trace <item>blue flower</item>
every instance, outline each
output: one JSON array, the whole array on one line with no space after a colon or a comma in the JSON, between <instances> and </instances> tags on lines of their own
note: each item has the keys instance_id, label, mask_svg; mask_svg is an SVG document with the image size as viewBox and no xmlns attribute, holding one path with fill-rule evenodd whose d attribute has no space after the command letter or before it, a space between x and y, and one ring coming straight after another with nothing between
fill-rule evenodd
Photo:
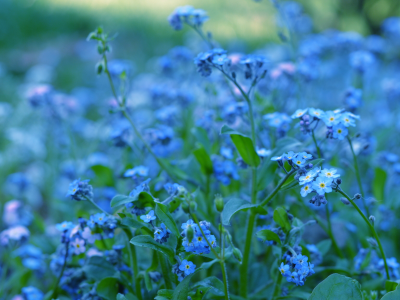
<instances>
[{"instance_id":1,"label":"blue flower","mask_svg":"<svg viewBox=\"0 0 400 300\"><path fill-rule=\"evenodd\" d=\"M308 152L302 152L298 153L298 156L303 158L304 159L309 160L310 158L311 160L313 156L312 155L307 153Z\"/></svg>"},{"instance_id":2,"label":"blue flower","mask_svg":"<svg viewBox=\"0 0 400 300\"><path fill-rule=\"evenodd\" d=\"M318 177L312 184L313 189L320 195L325 195L323 194L328 193L332 192L331 183L332 185L332 179L331 179L324 177Z\"/></svg>"},{"instance_id":3,"label":"blue flower","mask_svg":"<svg viewBox=\"0 0 400 300\"><path fill-rule=\"evenodd\" d=\"M305 185L301 188L301 195L302 197L306 197L307 195L313 191L312 185L313 184L309 183Z\"/></svg>"},{"instance_id":4,"label":"blue flower","mask_svg":"<svg viewBox=\"0 0 400 300\"><path fill-rule=\"evenodd\" d=\"M271 161L281 161L285 158L282 156L275 156L271 158Z\"/></svg>"},{"instance_id":5,"label":"blue flower","mask_svg":"<svg viewBox=\"0 0 400 300\"><path fill-rule=\"evenodd\" d=\"M228 159L233 159L234 155L233 157L233 152L231 148L225 147L221 147L220 152L220 154L224 157Z\"/></svg>"},{"instance_id":6,"label":"blue flower","mask_svg":"<svg viewBox=\"0 0 400 300\"><path fill-rule=\"evenodd\" d=\"M192 226L196 225L197 227L197 225L193 220L189 219L187 222L182 224L181 227L183 230L186 230L188 226Z\"/></svg>"},{"instance_id":7,"label":"blue flower","mask_svg":"<svg viewBox=\"0 0 400 300\"><path fill-rule=\"evenodd\" d=\"M324 122L326 126L330 127L334 125L337 125L340 121L340 114L336 113L332 111L327 111L322 117L322 119Z\"/></svg>"},{"instance_id":8,"label":"blue flower","mask_svg":"<svg viewBox=\"0 0 400 300\"><path fill-rule=\"evenodd\" d=\"M291 118L293 119L300 118L307 113L308 109L308 108L304 109L300 109L296 110L294 114L292 114Z\"/></svg>"},{"instance_id":9,"label":"blue flower","mask_svg":"<svg viewBox=\"0 0 400 300\"><path fill-rule=\"evenodd\" d=\"M340 123L340 124L333 126L333 138L340 140L343 140L348 134L348 130L345 126Z\"/></svg>"},{"instance_id":10,"label":"blue flower","mask_svg":"<svg viewBox=\"0 0 400 300\"><path fill-rule=\"evenodd\" d=\"M303 255L298 255L293 259L292 263L295 264L295 268L298 270L302 269L305 266L307 266L308 257Z\"/></svg>"},{"instance_id":11,"label":"blue flower","mask_svg":"<svg viewBox=\"0 0 400 300\"><path fill-rule=\"evenodd\" d=\"M183 260L180 265L179 268L182 272L183 271L186 276L191 274L194 273L196 266L191 261Z\"/></svg>"},{"instance_id":12,"label":"blue flower","mask_svg":"<svg viewBox=\"0 0 400 300\"><path fill-rule=\"evenodd\" d=\"M320 119L324 116L325 112L320 109L309 108L309 111L308 111L310 115L311 116L315 118Z\"/></svg>"},{"instance_id":13,"label":"blue flower","mask_svg":"<svg viewBox=\"0 0 400 300\"><path fill-rule=\"evenodd\" d=\"M144 177L148 176L148 168L144 166L138 166L132 169L128 169L124 174L124 177L132 177L136 175L138 175L142 177Z\"/></svg>"},{"instance_id":14,"label":"blue flower","mask_svg":"<svg viewBox=\"0 0 400 300\"><path fill-rule=\"evenodd\" d=\"M282 275L286 277L289 276L290 276L290 272L289 269L290 269L289 265L287 265L282 262L279 268L280 271Z\"/></svg>"},{"instance_id":15,"label":"blue flower","mask_svg":"<svg viewBox=\"0 0 400 300\"><path fill-rule=\"evenodd\" d=\"M222 66L223 65L229 61L229 59L228 59L226 54L221 54L223 55L214 56L212 60L212 62L213 64Z\"/></svg>"},{"instance_id":16,"label":"blue flower","mask_svg":"<svg viewBox=\"0 0 400 300\"><path fill-rule=\"evenodd\" d=\"M329 178L331 179L340 177L340 174L336 174L337 170L333 168L329 169L323 169L321 172L320 176L325 176L323 177Z\"/></svg>"},{"instance_id":17,"label":"blue flower","mask_svg":"<svg viewBox=\"0 0 400 300\"><path fill-rule=\"evenodd\" d=\"M376 60L374 55L371 52L363 50L359 50L354 52L350 54L350 65L357 71L362 73L364 72L374 64Z\"/></svg>"},{"instance_id":18,"label":"blue flower","mask_svg":"<svg viewBox=\"0 0 400 300\"><path fill-rule=\"evenodd\" d=\"M76 226L71 222L69 222L65 221L61 223L56 225L56 229L60 231L61 232L67 231L72 229Z\"/></svg>"},{"instance_id":19,"label":"blue flower","mask_svg":"<svg viewBox=\"0 0 400 300\"><path fill-rule=\"evenodd\" d=\"M297 154L298 153L292 152L294 151L289 151L289 152L282 155L285 160L291 160L295 158Z\"/></svg>"},{"instance_id":20,"label":"blue flower","mask_svg":"<svg viewBox=\"0 0 400 300\"><path fill-rule=\"evenodd\" d=\"M265 157L270 155L273 152L270 150L268 150L264 148L256 148L256 150L257 154L261 157Z\"/></svg>"},{"instance_id":21,"label":"blue flower","mask_svg":"<svg viewBox=\"0 0 400 300\"><path fill-rule=\"evenodd\" d=\"M93 217L98 225L102 226L108 219L107 215L104 213L98 213L93 216Z\"/></svg>"},{"instance_id":22,"label":"blue flower","mask_svg":"<svg viewBox=\"0 0 400 300\"><path fill-rule=\"evenodd\" d=\"M154 215L154 210L151 210L148 214L140 216L140 220L141 218L144 222L148 223L156 219L156 217Z\"/></svg>"},{"instance_id":23,"label":"blue flower","mask_svg":"<svg viewBox=\"0 0 400 300\"><path fill-rule=\"evenodd\" d=\"M302 157L298 155L296 155L296 157L291 160L293 163L299 167L303 167L306 162L306 161L307 160Z\"/></svg>"},{"instance_id":24,"label":"blue flower","mask_svg":"<svg viewBox=\"0 0 400 300\"><path fill-rule=\"evenodd\" d=\"M298 282L298 273L296 272L292 272L289 274L288 272L287 280L288 282L292 282L294 283Z\"/></svg>"},{"instance_id":25,"label":"blue flower","mask_svg":"<svg viewBox=\"0 0 400 300\"><path fill-rule=\"evenodd\" d=\"M349 113L348 113L344 113L340 116L340 120L341 124L342 124L347 127L352 126L354 127L355 126L355 122L354 118L350 115L354 115Z\"/></svg>"},{"instance_id":26,"label":"blue flower","mask_svg":"<svg viewBox=\"0 0 400 300\"><path fill-rule=\"evenodd\" d=\"M74 181L69 185L68 193L67 191L66 197L70 197L75 200L79 201L83 200L87 200L86 198L92 199L93 197L93 190L92 186L87 183L91 180L84 180L82 181L79 179Z\"/></svg>"},{"instance_id":27,"label":"blue flower","mask_svg":"<svg viewBox=\"0 0 400 300\"><path fill-rule=\"evenodd\" d=\"M27 287L22 288L22 293L24 297L24 299L29 300L42 300L44 297L44 293L35 287L29 286Z\"/></svg>"},{"instance_id":28,"label":"blue flower","mask_svg":"<svg viewBox=\"0 0 400 300\"><path fill-rule=\"evenodd\" d=\"M311 182L315 178L318 173L318 171L317 172L314 170L319 170L317 168L312 170L311 170L304 175L299 177L299 181L300 185L302 185Z\"/></svg>"}]
</instances>

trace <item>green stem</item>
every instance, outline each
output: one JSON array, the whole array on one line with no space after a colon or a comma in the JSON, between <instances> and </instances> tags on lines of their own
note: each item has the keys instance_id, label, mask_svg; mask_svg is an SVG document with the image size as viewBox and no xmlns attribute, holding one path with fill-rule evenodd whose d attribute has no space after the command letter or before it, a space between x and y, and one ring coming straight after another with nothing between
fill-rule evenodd
<instances>
[{"instance_id":1,"label":"green stem","mask_svg":"<svg viewBox=\"0 0 400 300\"><path fill-rule=\"evenodd\" d=\"M381 243L378 235L374 227L368 219L354 201L344 192L339 187L336 192L338 192L344 196L353 206L364 220L370 229L377 242L384 262L387 280L390 280L389 269L387 263L385 254Z\"/></svg>"},{"instance_id":2,"label":"green stem","mask_svg":"<svg viewBox=\"0 0 400 300\"><path fill-rule=\"evenodd\" d=\"M108 216L112 216L110 214L105 211L93 201L94 200L86 196L83 197L98 209Z\"/></svg>"},{"instance_id":3,"label":"green stem","mask_svg":"<svg viewBox=\"0 0 400 300\"><path fill-rule=\"evenodd\" d=\"M50 298L48 299L56 299L58 295L57 290L62 277L64 273L66 267L69 250L69 243L66 243L66 250L64 258L64 262L60 273L58 277L52 293Z\"/></svg>"},{"instance_id":4,"label":"green stem","mask_svg":"<svg viewBox=\"0 0 400 300\"><path fill-rule=\"evenodd\" d=\"M314 143L315 144L319 159L320 158L322 158L320 149L318 145L317 141L315 137L314 130L312 130L312 136Z\"/></svg>"},{"instance_id":5,"label":"green stem","mask_svg":"<svg viewBox=\"0 0 400 300\"><path fill-rule=\"evenodd\" d=\"M355 171L358 184L362 198L363 204L367 213L368 216L370 216L369 208L368 207L365 200L365 196L366 196L363 189L361 179L358 163L356 154L355 153L353 147L352 142L349 136L347 136L347 139L352 153L354 164Z\"/></svg>"},{"instance_id":6,"label":"green stem","mask_svg":"<svg viewBox=\"0 0 400 300\"><path fill-rule=\"evenodd\" d=\"M245 246L244 250L242 263L240 267L240 296L244 298L247 298L248 290L248 269L250 254L251 247L251 243L253 235L254 226L256 218L256 213L250 210L250 215L248 219Z\"/></svg>"},{"instance_id":7,"label":"green stem","mask_svg":"<svg viewBox=\"0 0 400 300\"><path fill-rule=\"evenodd\" d=\"M335 237L334 236L332 229L330 217L330 212L328 206L328 204L325 205L325 206L327 222L327 233L331 239L332 240L332 244L336 252L339 256L340 258L344 258L344 256L341 250L338 245ZM326 195L325 196L326 198Z\"/></svg>"},{"instance_id":8,"label":"green stem","mask_svg":"<svg viewBox=\"0 0 400 300\"><path fill-rule=\"evenodd\" d=\"M124 229L124 231L127 237L128 241L128 249L130 261L130 266L133 272L132 281L132 289L135 289L135 285L136 287L136 296L137 296L139 300L142 300L141 288L139 274L137 259L136 249L134 245L130 243L130 241L133 237L133 236L132 232L128 229Z\"/></svg>"},{"instance_id":9,"label":"green stem","mask_svg":"<svg viewBox=\"0 0 400 300\"><path fill-rule=\"evenodd\" d=\"M313 216L313 217L330 238L332 242L332 244L337 254L340 258L344 258L344 256L340 248L339 248L335 238L332 233L332 232L328 230L328 226L324 224L324 221L311 209L302 201L300 201L305 209L306 209L307 213Z\"/></svg>"},{"instance_id":10,"label":"green stem","mask_svg":"<svg viewBox=\"0 0 400 300\"><path fill-rule=\"evenodd\" d=\"M166 289L172 290L171 289L173 288L171 279L169 275L169 270L167 266L166 257L164 257L164 255L160 253L158 253L158 257L162 272L165 283Z\"/></svg>"},{"instance_id":11,"label":"green stem","mask_svg":"<svg viewBox=\"0 0 400 300\"><path fill-rule=\"evenodd\" d=\"M287 173L285 177L281 180L275 188L267 197L267 198L262 201L259 206L264 206L268 204L278 192L279 190L282 186L288 179L291 175L297 171L296 169L293 169Z\"/></svg>"},{"instance_id":12,"label":"green stem","mask_svg":"<svg viewBox=\"0 0 400 300\"><path fill-rule=\"evenodd\" d=\"M274 299L278 296L279 296L281 290L281 286L283 275L279 274L278 277L277 281L274 288L272 299Z\"/></svg>"},{"instance_id":13,"label":"green stem","mask_svg":"<svg viewBox=\"0 0 400 300\"><path fill-rule=\"evenodd\" d=\"M222 272L223 280L224 284L225 300L229 300L230 299L229 294L228 277L227 278L226 266L224 260L220 260L220 264Z\"/></svg>"}]
</instances>

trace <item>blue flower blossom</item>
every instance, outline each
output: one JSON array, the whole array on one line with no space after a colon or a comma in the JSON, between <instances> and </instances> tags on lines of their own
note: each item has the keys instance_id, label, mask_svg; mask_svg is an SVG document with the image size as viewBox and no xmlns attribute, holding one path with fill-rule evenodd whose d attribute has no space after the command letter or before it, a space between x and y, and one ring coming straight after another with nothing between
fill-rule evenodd
<instances>
[{"instance_id":1,"label":"blue flower blossom","mask_svg":"<svg viewBox=\"0 0 400 300\"><path fill-rule=\"evenodd\" d=\"M324 177L318 177L312 184L313 189L320 195L325 195L323 194L328 193L332 192L331 183L332 185L332 179L331 179Z\"/></svg>"},{"instance_id":2,"label":"blue flower blossom","mask_svg":"<svg viewBox=\"0 0 400 300\"><path fill-rule=\"evenodd\" d=\"M151 210L148 214L140 216L140 220L141 218L144 222L148 223L156 219L156 216L154 216L154 210Z\"/></svg>"},{"instance_id":3,"label":"blue flower blossom","mask_svg":"<svg viewBox=\"0 0 400 300\"><path fill-rule=\"evenodd\" d=\"M196 266L191 261L183 260L180 265L179 268L182 272L183 271L186 276L191 274L194 273Z\"/></svg>"},{"instance_id":4,"label":"blue flower blossom","mask_svg":"<svg viewBox=\"0 0 400 300\"><path fill-rule=\"evenodd\" d=\"M333 129L333 138L340 140L344 140L344 138L348 135L348 131L347 127L346 127L340 123L340 124L333 126L332 131Z\"/></svg>"}]
</instances>

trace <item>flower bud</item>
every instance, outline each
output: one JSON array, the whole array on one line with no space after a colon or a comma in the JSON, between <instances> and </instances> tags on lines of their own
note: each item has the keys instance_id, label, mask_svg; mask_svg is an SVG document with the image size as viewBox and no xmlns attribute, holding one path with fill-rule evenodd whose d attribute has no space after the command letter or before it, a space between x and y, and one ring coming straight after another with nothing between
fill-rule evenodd
<instances>
[{"instance_id":1,"label":"flower bud","mask_svg":"<svg viewBox=\"0 0 400 300\"><path fill-rule=\"evenodd\" d=\"M185 235L189 243L191 243L194 237L194 230L192 226L190 225L188 225L186 229Z\"/></svg>"},{"instance_id":2,"label":"flower bud","mask_svg":"<svg viewBox=\"0 0 400 300\"><path fill-rule=\"evenodd\" d=\"M98 75L102 73L104 69L104 64L102 60L101 62L97 63L96 66L96 71Z\"/></svg>"},{"instance_id":3,"label":"flower bud","mask_svg":"<svg viewBox=\"0 0 400 300\"><path fill-rule=\"evenodd\" d=\"M375 222L375 218L372 214L369 218L369 220L372 224L373 226Z\"/></svg>"},{"instance_id":4,"label":"flower bud","mask_svg":"<svg viewBox=\"0 0 400 300\"><path fill-rule=\"evenodd\" d=\"M339 186L342 182L341 178L337 178L336 181L336 182Z\"/></svg>"},{"instance_id":5,"label":"flower bud","mask_svg":"<svg viewBox=\"0 0 400 300\"><path fill-rule=\"evenodd\" d=\"M231 75L233 79L236 79L236 73L234 72L233 71Z\"/></svg>"},{"instance_id":6,"label":"flower bud","mask_svg":"<svg viewBox=\"0 0 400 300\"><path fill-rule=\"evenodd\" d=\"M181 206L183 211L186 213L189 213L190 211L189 204L185 201L183 202L182 202Z\"/></svg>"},{"instance_id":7,"label":"flower bud","mask_svg":"<svg viewBox=\"0 0 400 300\"><path fill-rule=\"evenodd\" d=\"M197 206L196 202L192 201L191 201L189 205L190 211L191 212L195 212L197 208Z\"/></svg>"},{"instance_id":8,"label":"flower bud","mask_svg":"<svg viewBox=\"0 0 400 300\"><path fill-rule=\"evenodd\" d=\"M362 198L362 195L359 193L358 193L354 195L354 198L358 200Z\"/></svg>"},{"instance_id":9,"label":"flower bud","mask_svg":"<svg viewBox=\"0 0 400 300\"><path fill-rule=\"evenodd\" d=\"M233 253L236 259L241 263L242 261L243 256L242 255L241 251L237 248L234 248Z\"/></svg>"},{"instance_id":10,"label":"flower bud","mask_svg":"<svg viewBox=\"0 0 400 300\"><path fill-rule=\"evenodd\" d=\"M214 204L215 202L215 206L217 210L217 211L221 213L223 211L224 207L224 201L221 195L219 194L218 193L215 197Z\"/></svg>"},{"instance_id":11,"label":"flower bud","mask_svg":"<svg viewBox=\"0 0 400 300\"><path fill-rule=\"evenodd\" d=\"M350 204L350 201L347 199L343 197L341 197L340 200L341 200L343 204L348 205Z\"/></svg>"}]
</instances>

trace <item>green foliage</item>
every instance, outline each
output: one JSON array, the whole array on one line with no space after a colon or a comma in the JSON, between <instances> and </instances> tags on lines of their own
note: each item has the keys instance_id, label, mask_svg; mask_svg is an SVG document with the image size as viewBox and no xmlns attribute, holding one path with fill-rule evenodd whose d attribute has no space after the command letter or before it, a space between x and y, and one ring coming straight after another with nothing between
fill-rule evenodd
<instances>
[{"instance_id":1,"label":"green foliage","mask_svg":"<svg viewBox=\"0 0 400 300\"><path fill-rule=\"evenodd\" d=\"M238 212L249 208L257 206L257 204L253 204L247 201L237 198L233 198L227 202L221 215L223 225L228 226L230 225L230 220L233 215Z\"/></svg>"},{"instance_id":2,"label":"green foliage","mask_svg":"<svg viewBox=\"0 0 400 300\"><path fill-rule=\"evenodd\" d=\"M314 289L308 300L363 300L363 296L361 291L361 287L357 280L341 275L337 274L332 274L314 288Z\"/></svg>"}]
</instances>

